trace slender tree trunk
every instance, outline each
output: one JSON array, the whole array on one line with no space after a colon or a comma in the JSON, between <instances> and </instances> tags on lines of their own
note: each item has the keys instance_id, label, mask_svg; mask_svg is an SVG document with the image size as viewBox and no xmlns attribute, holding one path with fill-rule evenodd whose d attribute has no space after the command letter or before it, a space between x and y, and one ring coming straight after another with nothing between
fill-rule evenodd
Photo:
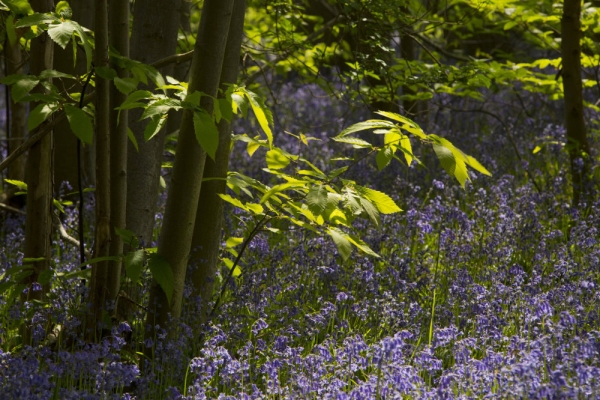
<instances>
[{"instance_id":1,"label":"slender tree trunk","mask_svg":"<svg viewBox=\"0 0 600 400\"><path fill-rule=\"evenodd\" d=\"M217 268L219 250L220 246L223 215L223 202L218 193L225 193L226 185L225 180L211 180L203 182L198 205L192 242L190 263L196 267L193 272L192 279L196 294L200 296L201 303L200 318L204 322L208 311L206 305L211 299L213 290L213 284ZM235 0L227 42L221 76L221 87L223 91L227 90L227 85L237 83L240 61L240 53L243 34L246 0ZM218 125L219 133L219 143L215 159L206 158L203 178L226 178L227 174L231 144L231 134L230 123L223 118Z\"/></svg>"},{"instance_id":2,"label":"slender tree trunk","mask_svg":"<svg viewBox=\"0 0 600 400\"><path fill-rule=\"evenodd\" d=\"M136 139L139 147L139 153L131 144L128 149L127 192L127 228L138 236L141 242L149 246L152 238L159 186L160 171L164 146L165 130L161 130L154 138L146 142L143 135L144 129L148 121L139 121L142 111L133 109L129 114L129 124ZM176 11L181 5L181 0L136 0L134 7L134 17L131 41L131 58L148 64L162 58L175 54L180 16ZM160 69L161 73L168 75L173 75L173 64Z\"/></svg>"},{"instance_id":3,"label":"slender tree trunk","mask_svg":"<svg viewBox=\"0 0 600 400\"><path fill-rule=\"evenodd\" d=\"M589 160L590 148L587 136L583 112L581 65L580 57L581 53L580 41L581 37L581 25L580 21L581 9L581 0L564 0L563 13L561 24L562 38L561 44L565 109L565 122L572 175L573 197L573 205L577 207L589 183Z\"/></svg>"},{"instance_id":4,"label":"slender tree trunk","mask_svg":"<svg viewBox=\"0 0 600 400\"><path fill-rule=\"evenodd\" d=\"M125 229L126 219L127 171L127 153L128 139L127 135L128 121L127 109L122 111L117 125L118 111L114 109L125 101L126 95L122 94L113 83L110 87L110 130L111 134L110 141L110 182L111 186L110 197L111 236L110 247L110 256L120 256L123 252L123 240L116 232L114 228ZM110 28L110 41L113 48L123 56L129 56L129 0L111 0L109 20ZM118 295L120 287L121 267L121 261L111 261L109 265L109 297L117 299L116 307L118 307ZM127 78L127 71L118 67L115 62L111 64L121 78Z\"/></svg>"},{"instance_id":5,"label":"slender tree trunk","mask_svg":"<svg viewBox=\"0 0 600 400\"><path fill-rule=\"evenodd\" d=\"M96 189L95 193L96 203L96 217L94 258L105 257L109 256L111 235L110 224L110 126L109 121L110 113L109 102L110 86L109 81L96 75L95 83L96 87ZM92 339L99 328L103 319L103 313L107 311L107 302L115 299L110 291L109 277L110 271L108 261L101 261L92 266L92 272L90 296L90 301L92 305L92 322L91 330L88 326L88 338ZM107 0L95 0L95 44L94 63L96 67L108 67L108 9Z\"/></svg>"},{"instance_id":6,"label":"slender tree trunk","mask_svg":"<svg viewBox=\"0 0 600 400\"><path fill-rule=\"evenodd\" d=\"M13 102L12 97L8 100L10 103L10 127L8 137L8 153L22 144L27 133L26 114L27 110L25 102ZM22 54L21 47L18 41L14 44L10 44L7 39L6 58L5 57L7 75L23 73L22 62ZM21 157L8 167L8 179L25 181L25 157Z\"/></svg>"},{"instance_id":7,"label":"slender tree trunk","mask_svg":"<svg viewBox=\"0 0 600 400\"><path fill-rule=\"evenodd\" d=\"M68 181L74 190L78 190L77 147L78 140L71 131L67 119L58 124L54 130L54 155L54 175L55 189L57 193L62 183ZM64 49L55 43L54 48L55 55L54 68L58 71L74 75L82 75L86 72L86 59L83 49L78 49L77 56L74 63L72 45ZM73 14L73 19L86 28L94 30L94 23L93 0L79 0L70 2ZM93 157L90 156L94 146L86 146L83 152L83 171L86 183L93 185ZM68 93L80 93L81 85L71 80L57 80L56 84L64 95Z\"/></svg>"},{"instance_id":8,"label":"slender tree trunk","mask_svg":"<svg viewBox=\"0 0 600 400\"><path fill-rule=\"evenodd\" d=\"M53 186L52 181L52 134L49 134L30 148L26 166L27 170L27 180L28 188L27 195L24 257L29 258L37 258L42 259L33 263L33 274L28 277L24 283L29 285L27 300L42 299L42 295L49 287L36 291L32 290L31 284L38 281L39 274L43 271L48 269L51 255L52 211ZM43 70L52 69L53 57L53 43L46 32L31 41L30 73L38 76ZM35 0L30 2L33 9L41 13L53 10L53 0ZM29 329L24 329L23 344L30 344L31 338ZM43 90L40 86L38 90Z\"/></svg>"},{"instance_id":9,"label":"slender tree trunk","mask_svg":"<svg viewBox=\"0 0 600 400\"><path fill-rule=\"evenodd\" d=\"M150 292L148 312L146 324L150 329L147 333L149 337L154 338L153 326L167 327L171 318L180 318L184 284L188 261L206 154L199 145L195 136L192 111L185 110L183 116L169 190L163 225L159 241L158 252L169 264L174 276L174 290L170 303L165 293L157 282L153 283ZM213 98L217 93L234 0L205 0L203 8L191 70L191 76L188 90L189 94L199 91L208 95L202 97L200 106L211 115L213 110Z\"/></svg>"}]
</instances>

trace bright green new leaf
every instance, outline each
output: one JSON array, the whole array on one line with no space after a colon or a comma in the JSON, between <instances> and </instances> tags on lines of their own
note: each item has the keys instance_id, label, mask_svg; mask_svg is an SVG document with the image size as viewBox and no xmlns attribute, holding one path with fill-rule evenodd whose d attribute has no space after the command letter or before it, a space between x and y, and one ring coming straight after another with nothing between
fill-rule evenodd
<instances>
[{"instance_id":1,"label":"bright green new leaf","mask_svg":"<svg viewBox=\"0 0 600 400\"><path fill-rule=\"evenodd\" d=\"M39 79L37 77L29 75L13 75L10 77L19 78L11 87L11 94L13 101L18 102L22 98L35 87L39 83Z\"/></svg>"},{"instance_id":2,"label":"bright green new leaf","mask_svg":"<svg viewBox=\"0 0 600 400\"><path fill-rule=\"evenodd\" d=\"M21 190L23 191L27 191L27 185L26 183L22 181L9 179L5 179L5 183L6 182L13 185L17 187Z\"/></svg>"},{"instance_id":3,"label":"bright green new leaf","mask_svg":"<svg viewBox=\"0 0 600 400\"><path fill-rule=\"evenodd\" d=\"M356 191L362 196L366 198L373 203L380 213L385 214L389 214L398 212L402 211L397 205L391 197L384 193L379 191L364 187L360 186L355 186Z\"/></svg>"},{"instance_id":4,"label":"bright green new leaf","mask_svg":"<svg viewBox=\"0 0 600 400\"><path fill-rule=\"evenodd\" d=\"M144 261L145 251L142 249L138 249L140 250L132 251L125 255L123 261L125 268L126 275L135 283L139 281L143 270L144 265Z\"/></svg>"},{"instance_id":5,"label":"bright green new leaf","mask_svg":"<svg viewBox=\"0 0 600 400\"><path fill-rule=\"evenodd\" d=\"M285 168L290 162L289 158L285 156L281 150L277 148L273 148L266 153L266 160L268 168L272 170L276 170Z\"/></svg>"},{"instance_id":6,"label":"bright green new leaf","mask_svg":"<svg viewBox=\"0 0 600 400\"><path fill-rule=\"evenodd\" d=\"M30 112L28 120L28 130L31 131L41 124L44 121L49 118L49 116L59 108L58 103L42 104L44 103L40 104L34 109Z\"/></svg>"},{"instance_id":7,"label":"bright green new leaf","mask_svg":"<svg viewBox=\"0 0 600 400\"><path fill-rule=\"evenodd\" d=\"M316 216L322 215L326 208L328 203L328 195L327 190L325 185L321 184L321 185L311 187L306 197L306 202L311 212Z\"/></svg>"},{"instance_id":8,"label":"bright green new leaf","mask_svg":"<svg viewBox=\"0 0 600 400\"><path fill-rule=\"evenodd\" d=\"M240 208L247 211L247 209L245 205L239 200L230 196L231 195L225 194L218 194L223 200L231 204L236 207Z\"/></svg>"},{"instance_id":9,"label":"bright green new leaf","mask_svg":"<svg viewBox=\"0 0 600 400\"><path fill-rule=\"evenodd\" d=\"M360 250L366 254L379 258L380 256L371 249L366 243L356 236L354 235L346 235L347 240L351 242L353 244Z\"/></svg>"},{"instance_id":10,"label":"bright green new leaf","mask_svg":"<svg viewBox=\"0 0 600 400\"><path fill-rule=\"evenodd\" d=\"M272 147L273 141L273 135L271 130L269 126L270 122L272 125L272 117L270 111L265 107L263 102L259 99L257 95L249 91L244 91L245 95L249 102L257 120L262 129L265 133L270 147Z\"/></svg>"},{"instance_id":11,"label":"bright green new leaf","mask_svg":"<svg viewBox=\"0 0 600 400\"><path fill-rule=\"evenodd\" d=\"M94 131L93 127L92 122L88 114L79 108L69 104L65 104L64 109L67 116L71 130L83 143L88 144L92 144Z\"/></svg>"},{"instance_id":12,"label":"bright green new leaf","mask_svg":"<svg viewBox=\"0 0 600 400\"><path fill-rule=\"evenodd\" d=\"M152 118L156 116L165 116L172 109L178 110L181 109L181 101L174 99L164 98L150 103L142 115L140 119L141 120L148 118Z\"/></svg>"},{"instance_id":13,"label":"bright green new leaf","mask_svg":"<svg viewBox=\"0 0 600 400\"><path fill-rule=\"evenodd\" d=\"M300 189L305 188L308 182L302 181L293 181L277 185L267 191L263 196L260 201L261 204L264 203L271 197L275 194L280 192L291 188Z\"/></svg>"},{"instance_id":14,"label":"bright green new leaf","mask_svg":"<svg viewBox=\"0 0 600 400\"><path fill-rule=\"evenodd\" d=\"M204 110L194 112L193 120L195 133L198 142L204 151L214 160L215 158L219 142L219 134L218 129L212 117Z\"/></svg>"},{"instance_id":15,"label":"bright green new leaf","mask_svg":"<svg viewBox=\"0 0 600 400\"><path fill-rule=\"evenodd\" d=\"M170 265L166 259L157 253L148 254L148 267L153 277L159 284L166 296L169 304L170 304L173 296L174 288L174 276Z\"/></svg>"},{"instance_id":16,"label":"bright green new leaf","mask_svg":"<svg viewBox=\"0 0 600 400\"><path fill-rule=\"evenodd\" d=\"M327 232L332 238L343 260L346 261L350 256L352 251L352 247L350 241L348 240L346 235L337 229L333 228L328 228Z\"/></svg>"},{"instance_id":17,"label":"bright green new leaf","mask_svg":"<svg viewBox=\"0 0 600 400\"><path fill-rule=\"evenodd\" d=\"M42 24L46 24L55 22L56 23L60 22L60 20L54 16L50 14L46 14L34 13L18 20L15 25L16 28L21 28L38 25Z\"/></svg>"},{"instance_id":18,"label":"bright green new leaf","mask_svg":"<svg viewBox=\"0 0 600 400\"><path fill-rule=\"evenodd\" d=\"M370 129L378 129L387 128L389 129L394 128L394 124L392 122L383 120L369 120L357 123L343 130L340 134L335 137L338 138L343 137L353 133Z\"/></svg>"},{"instance_id":19,"label":"bright green new leaf","mask_svg":"<svg viewBox=\"0 0 600 400\"><path fill-rule=\"evenodd\" d=\"M78 29L78 28L74 22L70 20L67 20L62 22L56 23L51 23L48 28L48 33L52 40L64 49L66 49L66 47L73 35Z\"/></svg>"},{"instance_id":20,"label":"bright green new leaf","mask_svg":"<svg viewBox=\"0 0 600 400\"><path fill-rule=\"evenodd\" d=\"M39 78L41 79L60 78L73 79L73 80L77 79L75 76L61 72L54 70L45 70L40 73Z\"/></svg>"},{"instance_id":21,"label":"bright green new leaf","mask_svg":"<svg viewBox=\"0 0 600 400\"><path fill-rule=\"evenodd\" d=\"M333 140L337 142L345 143L350 144L357 148L370 148L374 147L368 142L359 138L351 137L334 137Z\"/></svg>"},{"instance_id":22,"label":"bright green new leaf","mask_svg":"<svg viewBox=\"0 0 600 400\"><path fill-rule=\"evenodd\" d=\"M483 174L489 176L493 175L484 167L474 158L474 157L466 155L466 162L470 167Z\"/></svg>"},{"instance_id":23,"label":"bright green new leaf","mask_svg":"<svg viewBox=\"0 0 600 400\"><path fill-rule=\"evenodd\" d=\"M226 258L221 259L230 271L233 268L234 264L235 263L231 260ZM237 277L241 275L242 272L239 266L235 266L235 268L232 274L233 277Z\"/></svg>"},{"instance_id":24,"label":"bright green new leaf","mask_svg":"<svg viewBox=\"0 0 600 400\"><path fill-rule=\"evenodd\" d=\"M235 247L243 243L244 239L243 237L229 237L226 241L226 247L228 248Z\"/></svg>"}]
</instances>

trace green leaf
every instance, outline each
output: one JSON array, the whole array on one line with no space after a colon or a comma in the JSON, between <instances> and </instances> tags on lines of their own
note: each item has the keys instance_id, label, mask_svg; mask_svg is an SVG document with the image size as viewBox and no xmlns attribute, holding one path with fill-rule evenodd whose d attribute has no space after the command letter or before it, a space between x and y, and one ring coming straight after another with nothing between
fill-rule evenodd
<instances>
[{"instance_id":1,"label":"green leaf","mask_svg":"<svg viewBox=\"0 0 600 400\"><path fill-rule=\"evenodd\" d=\"M466 155L466 163L471 167L477 171L485 175L490 176L492 175L489 171L478 162L474 157Z\"/></svg>"},{"instance_id":2,"label":"green leaf","mask_svg":"<svg viewBox=\"0 0 600 400\"><path fill-rule=\"evenodd\" d=\"M247 116L247 112L248 104L246 100L245 100L243 96L243 92L239 93L233 93L231 97L232 101L231 103L232 109L233 114L237 114L238 110L239 109L242 113L242 115L245 119Z\"/></svg>"},{"instance_id":3,"label":"green leaf","mask_svg":"<svg viewBox=\"0 0 600 400\"><path fill-rule=\"evenodd\" d=\"M356 236L354 235L346 235L347 239L353 244L360 250L366 254L379 258L380 256L371 249L366 243Z\"/></svg>"},{"instance_id":4,"label":"green leaf","mask_svg":"<svg viewBox=\"0 0 600 400\"><path fill-rule=\"evenodd\" d=\"M108 67L104 67L100 66L102 67L95 67L94 70L97 76L107 80L112 80L118 77L118 75L116 71L112 68Z\"/></svg>"},{"instance_id":5,"label":"green leaf","mask_svg":"<svg viewBox=\"0 0 600 400\"><path fill-rule=\"evenodd\" d=\"M219 107L221 112L222 118L224 118L226 121L231 122L233 117L232 107L231 102L224 98L220 98L218 99Z\"/></svg>"},{"instance_id":6,"label":"green leaf","mask_svg":"<svg viewBox=\"0 0 600 400\"><path fill-rule=\"evenodd\" d=\"M34 13L18 20L15 25L16 28L21 28L43 24L53 23L53 22L57 23L61 20L50 14Z\"/></svg>"},{"instance_id":7,"label":"green leaf","mask_svg":"<svg viewBox=\"0 0 600 400\"><path fill-rule=\"evenodd\" d=\"M31 131L41 124L43 122L49 118L51 114L57 110L59 106L58 103L42 104L44 103L40 104L34 109L30 112L28 120L28 130Z\"/></svg>"},{"instance_id":8,"label":"green leaf","mask_svg":"<svg viewBox=\"0 0 600 400\"><path fill-rule=\"evenodd\" d=\"M286 167L290 163L290 159L284 155L282 151L277 148L273 148L266 153L266 160L268 168L274 170L282 169Z\"/></svg>"},{"instance_id":9,"label":"green leaf","mask_svg":"<svg viewBox=\"0 0 600 400\"><path fill-rule=\"evenodd\" d=\"M170 304L172 300L174 289L174 276L170 265L164 257L157 253L148 254L148 267L153 277L159 284L166 296L169 303Z\"/></svg>"},{"instance_id":10,"label":"green leaf","mask_svg":"<svg viewBox=\"0 0 600 400\"><path fill-rule=\"evenodd\" d=\"M231 270L233 268L234 264L234 263L232 260L225 258L222 259L227 268ZM232 275L234 277L236 277L240 276L242 272L238 265L237 267L236 265L234 272L233 270Z\"/></svg>"},{"instance_id":11,"label":"green leaf","mask_svg":"<svg viewBox=\"0 0 600 400\"><path fill-rule=\"evenodd\" d=\"M146 126L144 132L144 137L145 141L149 141L151 139L157 134L158 134L163 127L167 121L167 118L159 115L156 115L152 117L150 122Z\"/></svg>"},{"instance_id":12,"label":"green leaf","mask_svg":"<svg viewBox=\"0 0 600 400\"><path fill-rule=\"evenodd\" d=\"M124 94L128 94L136 89L138 84L139 83L137 79L133 78L123 78L115 77L114 79L114 83L116 87L120 92ZM142 117L143 120L146 117Z\"/></svg>"},{"instance_id":13,"label":"green leaf","mask_svg":"<svg viewBox=\"0 0 600 400\"><path fill-rule=\"evenodd\" d=\"M326 186L321 184L321 185L311 187L306 197L306 202L311 212L316 216L322 215L326 208L328 203L328 198L327 193Z\"/></svg>"},{"instance_id":14,"label":"green leaf","mask_svg":"<svg viewBox=\"0 0 600 400\"><path fill-rule=\"evenodd\" d=\"M356 148L370 148L374 147L368 142L359 138L351 137L334 137L333 140L337 142L345 143L353 145Z\"/></svg>"},{"instance_id":15,"label":"green leaf","mask_svg":"<svg viewBox=\"0 0 600 400\"><path fill-rule=\"evenodd\" d=\"M91 267L86 269L80 270L76 270L65 274L62 277L63 280L80 279L85 279L90 280L92 271Z\"/></svg>"},{"instance_id":16,"label":"green leaf","mask_svg":"<svg viewBox=\"0 0 600 400\"><path fill-rule=\"evenodd\" d=\"M65 104L64 109L68 119L71 130L83 143L88 144L92 144L93 140L93 127L92 122L88 114L81 109L77 107L73 106L69 104Z\"/></svg>"},{"instance_id":17,"label":"green leaf","mask_svg":"<svg viewBox=\"0 0 600 400\"><path fill-rule=\"evenodd\" d=\"M16 44L18 39L16 34L14 22L14 15L10 15L6 18L5 22L6 32L9 42L10 45L13 46Z\"/></svg>"},{"instance_id":18,"label":"green leaf","mask_svg":"<svg viewBox=\"0 0 600 400\"><path fill-rule=\"evenodd\" d=\"M54 270L50 269L46 269L42 271L41 271L39 275L38 274L37 282L41 285L47 285L51 281L54 276Z\"/></svg>"},{"instance_id":19,"label":"green leaf","mask_svg":"<svg viewBox=\"0 0 600 400\"><path fill-rule=\"evenodd\" d=\"M13 185L17 187L21 190L23 191L27 191L27 184L24 182L18 180L6 179L5 178L5 182L6 182Z\"/></svg>"},{"instance_id":20,"label":"green leaf","mask_svg":"<svg viewBox=\"0 0 600 400\"><path fill-rule=\"evenodd\" d=\"M228 248L235 247L243 243L244 239L243 237L229 237L226 241L226 247Z\"/></svg>"},{"instance_id":21,"label":"green leaf","mask_svg":"<svg viewBox=\"0 0 600 400\"><path fill-rule=\"evenodd\" d=\"M260 203L264 203L271 197L275 194L291 188L298 189L306 188L307 182L303 181L292 181L281 184L277 185L268 190L263 196L260 201Z\"/></svg>"},{"instance_id":22,"label":"green leaf","mask_svg":"<svg viewBox=\"0 0 600 400\"><path fill-rule=\"evenodd\" d=\"M51 23L48 28L48 33L52 40L64 49L66 49L67 44L68 44L77 28L78 28L74 22L70 20L65 20L67 21L56 23Z\"/></svg>"},{"instance_id":23,"label":"green leaf","mask_svg":"<svg viewBox=\"0 0 600 400\"><path fill-rule=\"evenodd\" d=\"M249 91L245 91L246 96L248 99L252 109L258 122L262 129L265 133L270 147L272 147L273 141L273 135L268 123L272 123L272 117L270 112L265 106L263 102L259 99L257 95Z\"/></svg>"},{"instance_id":24,"label":"green leaf","mask_svg":"<svg viewBox=\"0 0 600 400\"><path fill-rule=\"evenodd\" d=\"M383 120L367 120L369 121L364 121L353 125L343 130L340 134L336 136L338 138L349 135L353 133L370 129L374 129L389 128L389 129L394 128L394 124L392 122Z\"/></svg>"},{"instance_id":25,"label":"green leaf","mask_svg":"<svg viewBox=\"0 0 600 400\"><path fill-rule=\"evenodd\" d=\"M369 218L378 229L380 226L380 217L378 209L374 206L372 202L365 198L359 198L360 202L363 208L367 214Z\"/></svg>"},{"instance_id":26,"label":"green leaf","mask_svg":"<svg viewBox=\"0 0 600 400\"><path fill-rule=\"evenodd\" d=\"M352 247L350 242L347 238L347 236L340 231L334 228L331 228L326 231L332 238L343 260L346 261L350 256L352 251Z\"/></svg>"},{"instance_id":27,"label":"green leaf","mask_svg":"<svg viewBox=\"0 0 600 400\"><path fill-rule=\"evenodd\" d=\"M74 80L77 79L75 76L58 71L54 70L43 70L39 76L40 79L61 78L72 79Z\"/></svg>"},{"instance_id":28,"label":"green leaf","mask_svg":"<svg viewBox=\"0 0 600 400\"><path fill-rule=\"evenodd\" d=\"M134 283L138 282L141 276L143 269L144 265L144 261L145 251L142 249L138 249L140 250L132 251L125 255L123 261L125 268L126 274Z\"/></svg>"},{"instance_id":29,"label":"green leaf","mask_svg":"<svg viewBox=\"0 0 600 400\"><path fill-rule=\"evenodd\" d=\"M377 152L376 156L376 160L377 166L380 171L386 167L391 161L393 159L394 151L390 146L381 149Z\"/></svg>"},{"instance_id":30,"label":"green leaf","mask_svg":"<svg viewBox=\"0 0 600 400\"><path fill-rule=\"evenodd\" d=\"M360 186L355 186L356 191L361 195L366 198L373 203L380 213L385 214L389 214L398 212L402 211L397 205L391 197L384 193L379 191L364 187Z\"/></svg>"},{"instance_id":31,"label":"green leaf","mask_svg":"<svg viewBox=\"0 0 600 400\"><path fill-rule=\"evenodd\" d=\"M223 200L231 204L236 207L240 208L247 211L247 209L243 203L239 200L230 196L231 195L225 194L218 194Z\"/></svg>"},{"instance_id":32,"label":"green leaf","mask_svg":"<svg viewBox=\"0 0 600 400\"><path fill-rule=\"evenodd\" d=\"M83 28L77 22L71 21L79 37L82 42L86 56L86 71L89 71L91 67L92 56L93 56L91 47L89 41L85 32ZM76 60L76 50L74 53L74 60Z\"/></svg>"},{"instance_id":33,"label":"green leaf","mask_svg":"<svg viewBox=\"0 0 600 400\"><path fill-rule=\"evenodd\" d=\"M139 241L137 236L132 231L125 229L115 227L114 229L116 234L122 238L123 242L129 245L130 247L135 248L139 247Z\"/></svg>"},{"instance_id":34,"label":"green leaf","mask_svg":"<svg viewBox=\"0 0 600 400\"><path fill-rule=\"evenodd\" d=\"M181 109L181 101L174 99L167 98L165 99L161 99L150 103L142 115L140 119L141 120L148 118L151 118L155 116L164 116L172 109L178 110Z\"/></svg>"},{"instance_id":35,"label":"green leaf","mask_svg":"<svg viewBox=\"0 0 600 400\"><path fill-rule=\"evenodd\" d=\"M195 111L193 117L194 129L197 141L205 152L214 160L216 156L216 152L219 144L219 134L218 129L212 117L204 110Z\"/></svg>"},{"instance_id":36,"label":"green leaf","mask_svg":"<svg viewBox=\"0 0 600 400\"><path fill-rule=\"evenodd\" d=\"M14 102L18 102L22 98L35 87L39 83L39 79L37 77L29 75L14 75L10 77L20 77L11 87L11 95Z\"/></svg>"},{"instance_id":37,"label":"green leaf","mask_svg":"<svg viewBox=\"0 0 600 400\"><path fill-rule=\"evenodd\" d=\"M127 130L127 134L129 139L133 145L137 152L139 152L139 149L137 141L134 134L132 130L128 127Z\"/></svg>"}]
</instances>

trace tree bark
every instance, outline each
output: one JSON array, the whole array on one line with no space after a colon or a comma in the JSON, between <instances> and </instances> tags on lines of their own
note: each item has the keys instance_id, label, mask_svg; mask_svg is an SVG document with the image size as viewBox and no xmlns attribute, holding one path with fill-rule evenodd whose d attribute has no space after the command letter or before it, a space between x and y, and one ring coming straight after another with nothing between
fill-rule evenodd
<instances>
[{"instance_id":1,"label":"tree bark","mask_svg":"<svg viewBox=\"0 0 600 400\"><path fill-rule=\"evenodd\" d=\"M163 153L165 133L164 129L147 143L144 138L144 129L148 121L139 121L143 111L133 109L129 114L129 125L135 137L139 147L139 153L132 144L128 146L127 195L127 229L135 233L144 245L149 246L152 240L159 186L160 171ZM131 40L131 58L148 64L175 53L179 23L179 13L173 11L181 6L181 0L136 0L134 7L134 17ZM172 75L174 66L170 64L160 69L160 72L166 75Z\"/></svg>"},{"instance_id":2,"label":"tree bark","mask_svg":"<svg viewBox=\"0 0 600 400\"><path fill-rule=\"evenodd\" d=\"M111 186L110 195L110 208L111 230L110 255L117 257L123 253L123 239L116 233L115 228L125 229L126 225L127 168L127 154L128 138L127 134L128 122L128 115L127 110L122 110L117 125L118 111L114 109L121 105L125 100L127 96L121 92L112 84L110 90L110 182ZM129 0L111 0L109 20L110 32L110 42L113 48L122 56L129 57ZM109 289L110 297L116 299L117 303L114 307L118 307L118 295L120 287L121 267L121 261L109 261ZM113 61L111 65L122 79L127 77L127 71L118 67Z\"/></svg>"},{"instance_id":3,"label":"tree bark","mask_svg":"<svg viewBox=\"0 0 600 400\"><path fill-rule=\"evenodd\" d=\"M109 122L110 112L109 100L110 86L108 81L96 75L95 83L96 87L96 183L95 196L96 200L95 239L94 258L105 257L109 256L111 235L110 222L110 126ZM88 328L88 338L93 339L95 334L102 325L103 315L107 310L107 302L115 299L112 295L109 280L110 269L108 261L101 261L92 266L92 271L90 295L90 300L92 307L92 326ZM108 67L108 7L107 0L95 0L95 44L94 63L95 67Z\"/></svg>"},{"instance_id":4,"label":"tree bark","mask_svg":"<svg viewBox=\"0 0 600 400\"><path fill-rule=\"evenodd\" d=\"M197 210L191 249L190 264L194 266L192 277L194 288L201 301L200 320L204 322L209 311L206 306L212 297L214 279L216 274L221 237L223 214L223 200L217 195L226 191L226 181L217 179L206 181L202 184ZM240 53L243 34L246 0L235 0L225 52L220 81L221 90L226 91L228 84L237 83L240 63ZM231 144L231 124L223 118L218 125L219 133L219 143L215 159L206 158L203 178L226 178L227 176Z\"/></svg>"},{"instance_id":5,"label":"tree bark","mask_svg":"<svg viewBox=\"0 0 600 400\"><path fill-rule=\"evenodd\" d=\"M562 69L565 109L565 123L572 176L573 206L578 206L589 183L589 161L590 148L587 136L583 112L582 84L581 73L581 47L580 43L581 35L581 24L580 20L581 10L581 0L564 0L563 13L561 24L562 37L561 46L563 71Z\"/></svg>"},{"instance_id":6,"label":"tree bark","mask_svg":"<svg viewBox=\"0 0 600 400\"><path fill-rule=\"evenodd\" d=\"M54 130L54 153L60 156L54 158L54 174L55 190L58 191L63 182L69 182L74 190L78 190L77 149L78 138L72 133L67 119L58 124ZM86 72L86 58L83 50L79 48L75 64L73 57L73 50L70 45L65 49L54 43L54 49L55 55L54 68L58 71L74 75L82 75ZM70 1L73 14L73 20L78 22L81 26L94 30L94 23L93 0ZM94 185L94 164L93 146L86 146L81 153L84 153L82 171L87 184ZM67 92L80 93L81 85L71 80L61 80L56 83L64 96Z\"/></svg>"},{"instance_id":7,"label":"tree bark","mask_svg":"<svg viewBox=\"0 0 600 400\"><path fill-rule=\"evenodd\" d=\"M174 276L174 290L170 303L165 293L155 280L151 287L146 325L151 329L147 333L150 338L154 338L154 327L158 325L167 328L171 318L176 319L180 317L184 284L200 191L203 170L206 154L198 143L194 133L193 112L185 110L183 116L169 190L163 225L159 241L158 252L169 264ZM200 106L212 116L213 100L217 93L234 0L205 0L203 8L191 70L191 77L188 90L190 94L199 91L208 95L201 98Z\"/></svg>"},{"instance_id":8,"label":"tree bark","mask_svg":"<svg viewBox=\"0 0 600 400\"><path fill-rule=\"evenodd\" d=\"M27 133L27 120L26 116L27 110L26 103L22 102L14 102L10 96L10 127L8 135L8 153L10 154L12 150L18 147L23 143ZM22 52L20 44L18 41L14 44L10 44L8 40L6 42L7 47L6 58L5 57L7 75L18 74L23 74L22 61ZM9 167L7 175L9 179L23 181L25 180L25 158L21 158Z\"/></svg>"},{"instance_id":9,"label":"tree bark","mask_svg":"<svg viewBox=\"0 0 600 400\"><path fill-rule=\"evenodd\" d=\"M27 172L27 195L24 257L42 259L33 263L33 274L26 278L25 282L29 287L26 298L28 300L41 300L42 296L49 288L45 286L40 290L34 291L31 285L37 281L40 273L48 269L51 256L52 210L53 189L52 180L52 134L49 134L30 148L26 166ZM53 43L46 32L31 40L30 74L37 75L47 69L52 69L53 59ZM52 11L54 7L52 0L36 0L31 2L32 8L40 13ZM23 344L31 344L31 333L28 328L23 330ZM40 86L36 90L43 90Z\"/></svg>"}]
</instances>

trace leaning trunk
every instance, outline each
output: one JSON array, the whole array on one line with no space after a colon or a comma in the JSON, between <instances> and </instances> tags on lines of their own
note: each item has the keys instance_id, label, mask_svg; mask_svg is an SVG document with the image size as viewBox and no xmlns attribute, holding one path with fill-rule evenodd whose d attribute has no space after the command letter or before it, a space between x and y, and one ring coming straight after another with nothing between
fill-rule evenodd
<instances>
[{"instance_id":1,"label":"leaning trunk","mask_svg":"<svg viewBox=\"0 0 600 400\"><path fill-rule=\"evenodd\" d=\"M206 159L203 178L218 178L203 181L197 211L192 242L190 262L195 268L193 272L192 279L196 293L200 298L200 308L198 316L203 323L207 315L207 305L212 296L214 278L216 274L223 217L223 200L217 195L225 192L228 167L231 144L231 136L230 123L223 118L218 125L219 133L219 143L215 159ZM223 91L227 91L227 86L237 82L240 60L240 52L243 33L246 0L235 0L232 18L225 52L220 84Z\"/></svg>"},{"instance_id":2,"label":"leaning trunk","mask_svg":"<svg viewBox=\"0 0 600 400\"><path fill-rule=\"evenodd\" d=\"M39 274L43 271L48 269L51 255L52 209L52 134L50 133L30 148L26 166L27 170L27 195L25 239L24 257L38 259L38 261L33 262L33 272L24 282L29 286L27 300L41 300L43 292L47 291L47 287L34 291L31 285L38 280ZM43 70L52 69L53 55L53 44L46 32L31 41L30 73L38 76ZM53 10L53 0L37 0L30 3L37 12L48 12ZM30 344L31 339L30 332L27 328L24 332L23 344Z\"/></svg>"},{"instance_id":3,"label":"leaning trunk","mask_svg":"<svg viewBox=\"0 0 600 400\"><path fill-rule=\"evenodd\" d=\"M170 318L178 319L180 315L185 278L201 184L204 163L206 155L196 140L193 119L193 111L185 110L183 115L169 189L162 231L159 240L158 253L169 265L173 273L174 279L172 298L168 299L167 295L155 280L150 291L149 306L146 324L150 329L147 333L150 338L154 337L153 327L159 325L166 328L170 322ZM211 116L213 111L213 99L217 93L234 0L205 0L192 63L188 93L200 92L209 95L201 97L200 106Z\"/></svg>"},{"instance_id":4,"label":"leaning trunk","mask_svg":"<svg viewBox=\"0 0 600 400\"><path fill-rule=\"evenodd\" d=\"M589 163L589 157L590 149L585 126L583 111L581 64L580 58L581 50L580 42L581 36L581 25L580 21L581 7L581 0L565 0L561 24L562 36L561 46L562 56L564 96L565 106L565 123L572 175L573 201L574 207L578 205L590 182L588 176L590 168Z\"/></svg>"}]
</instances>

